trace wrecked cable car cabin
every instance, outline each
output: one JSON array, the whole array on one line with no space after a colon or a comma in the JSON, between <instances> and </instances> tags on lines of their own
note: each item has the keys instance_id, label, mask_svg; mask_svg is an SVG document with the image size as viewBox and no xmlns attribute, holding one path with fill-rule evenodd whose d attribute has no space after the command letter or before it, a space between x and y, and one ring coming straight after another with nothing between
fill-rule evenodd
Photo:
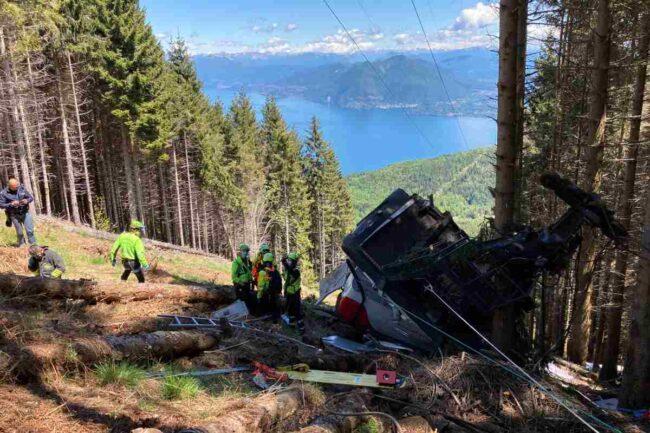
<instances>
[{"instance_id":1,"label":"wrecked cable car cabin","mask_svg":"<svg viewBox=\"0 0 650 433\"><path fill-rule=\"evenodd\" d=\"M587 224L598 228L615 242L625 237L625 232L613 218L613 214L597 195L586 192L554 173L542 176L542 183L570 206L568 210L553 224L540 230L525 227L502 237L488 241L472 240L454 221L450 214L437 209L431 200L397 189L359 223L353 232L345 237L342 248L348 258L332 275L321 283L321 299L339 289L343 289L337 302L337 312L342 319L359 327L424 351L436 351L447 337L458 336L471 345L480 345L480 338L458 319L462 317L480 332L489 330L492 315L497 308L510 305L522 310L532 305L531 294L537 277L542 270L557 272L564 268L580 243L582 225Z\"/></svg>"}]
</instances>

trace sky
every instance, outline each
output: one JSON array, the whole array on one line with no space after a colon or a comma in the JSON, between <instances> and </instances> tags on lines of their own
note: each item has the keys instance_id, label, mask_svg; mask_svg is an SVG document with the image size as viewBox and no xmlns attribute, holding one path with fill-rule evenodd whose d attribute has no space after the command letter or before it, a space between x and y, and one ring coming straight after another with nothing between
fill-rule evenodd
<instances>
[{"instance_id":1,"label":"sky","mask_svg":"<svg viewBox=\"0 0 650 433\"><path fill-rule=\"evenodd\" d=\"M176 35L184 38L193 54L247 53L294 54L309 52L346 54L356 51L354 44L322 0L140 0L146 11L148 20L160 41L165 45ZM327 0L360 48L365 51L396 50L404 51L425 49L427 45L411 0ZM414 0L433 50L447 50L474 47L493 47L498 30L498 3L464 0Z\"/></svg>"}]
</instances>

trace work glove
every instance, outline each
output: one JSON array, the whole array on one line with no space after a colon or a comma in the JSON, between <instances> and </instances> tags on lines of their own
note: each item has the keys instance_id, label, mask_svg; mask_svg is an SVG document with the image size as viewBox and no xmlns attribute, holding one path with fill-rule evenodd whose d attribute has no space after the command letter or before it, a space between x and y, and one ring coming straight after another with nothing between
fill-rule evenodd
<instances>
[{"instance_id":1,"label":"work glove","mask_svg":"<svg viewBox=\"0 0 650 433\"><path fill-rule=\"evenodd\" d=\"M113 259L111 262L112 267L115 267L116 265L116 259Z\"/></svg>"}]
</instances>

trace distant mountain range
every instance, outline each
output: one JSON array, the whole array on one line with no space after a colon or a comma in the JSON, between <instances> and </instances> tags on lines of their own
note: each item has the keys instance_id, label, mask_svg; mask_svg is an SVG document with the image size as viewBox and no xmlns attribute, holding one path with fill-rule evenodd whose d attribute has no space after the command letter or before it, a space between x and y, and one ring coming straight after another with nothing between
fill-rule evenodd
<instances>
[{"instance_id":1,"label":"distant mountain range","mask_svg":"<svg viewBox=\"0 0 650 433\"><path fill-rule=\"evenodd\" d=\"M224 87L279 96L295 96L326 104L330 103L343 108L361 109L376 108L390 109L403 107L418 113L444 115L456 112L466 115L493 115L498 65L496 56L489 50L474 48L436 53L436 59L448 93L453 103L451 107L437 71L428 52L397 53L393 52L373 53L372 66L364 61L358 61L358 56L326 54L275 55L245 54L230 56L196 56L195 60L199 75L207 87Z\"/></svg>"},{"instance_id":2,"label":"distant mountain range","mask_svg":"<svg viewBox=\"0 0 650 433\"><path fill-rule=\"evenodd\" d=\"M402 188L410 194L417 193L424 197L432 195L436 206L442 210L450 212L458 225L471 235L478 234L480 226L492 212L493 200L488 187L494 185L493 148L483 148L471 151L455 153L434 158L416 160L393 164L380 169L351 175L346 178L349 186L357 220L359 220L372 210L396 188Z\"/></svg>"}]
</instances>

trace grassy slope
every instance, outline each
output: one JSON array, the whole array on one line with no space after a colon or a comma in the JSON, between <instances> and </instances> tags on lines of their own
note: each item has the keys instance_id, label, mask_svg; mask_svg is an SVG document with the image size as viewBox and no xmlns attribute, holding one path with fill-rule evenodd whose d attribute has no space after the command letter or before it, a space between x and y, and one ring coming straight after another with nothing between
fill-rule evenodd
<instances>
[{"instance_id":1,"label":"grassy slope","mask_svg":"<svg viewBox=\"0 0 650 433\"><path fill-rule=\"evenodd\" d=\"M108 255L112 241L97 239L89 235L68 232L65 228L70 225L60 220L48 218L38 218L36 222L36 236L39 244L49 246L60 254L66 262L67 270L65 277L70 279L85 278L100 281L117 281L122 267L112 268L108 260ZM155 248L148 248L147 256L152 266L151 281L170 283L190 280L199 283L216 281L221 284L229 284L229 263L220 258L188 254ZM21 274L28 274L27 265L27 248L18 249L13 246L16 241L14 229L5 228L0 226L0 272L13 272Z\"/></svg>"},{"instance_id":2,"label":"grassy slope","mask_svg":"<svg viewBox=\"0 0 650 433\"><path fill-rule=\"evenodd\" d=\"M394 164L378 170L351 175L347 178L351 193L357 220L363 217L375 207L396 188L401 188L410 193L417 193L423 196L433 194L436 205L443 210L449 210L457 221L471 236L476 234L486 215L490 214L494 202L488 188L494 184L494 171L491 158L493 148L484 148L470 151L451 154L429 159L422 159Z\"/></svg>"}]
</instances>

